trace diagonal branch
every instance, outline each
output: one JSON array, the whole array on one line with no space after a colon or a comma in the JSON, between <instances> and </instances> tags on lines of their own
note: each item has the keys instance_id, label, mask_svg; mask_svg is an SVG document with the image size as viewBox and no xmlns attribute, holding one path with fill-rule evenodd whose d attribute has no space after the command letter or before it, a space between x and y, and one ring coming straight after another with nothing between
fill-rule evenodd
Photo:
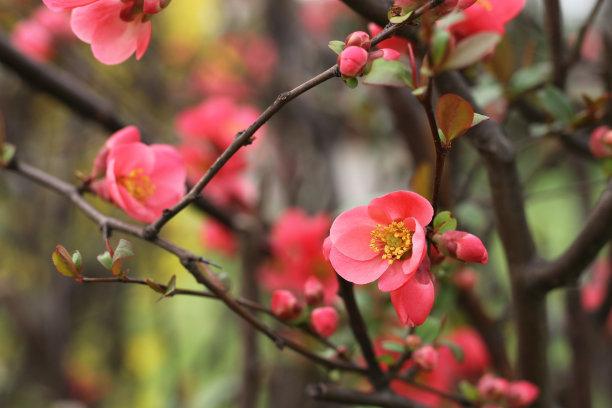
<instances>
[{"instance_id":1,"label":"diagonal branch","mask_svg":"<svg viewBox=\"0 0 612 408\"><path fill-rule=\"evenodd\" d=\"M384 391L371 393L367 393L341 388L323 383L309 385L307 389L307 394L312 398L319 401L333 402L346 405L372 406L388 408L420 408L421 406L407 399L397 395L389 391Z\"/></svg>"}]
</instances>

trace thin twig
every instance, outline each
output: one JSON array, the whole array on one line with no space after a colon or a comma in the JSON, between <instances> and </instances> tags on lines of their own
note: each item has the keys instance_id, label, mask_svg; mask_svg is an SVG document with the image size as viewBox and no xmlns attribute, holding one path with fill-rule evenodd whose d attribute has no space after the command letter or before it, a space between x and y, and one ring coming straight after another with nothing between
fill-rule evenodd
<instances>
[{"instance_id":1,"label":"thin twig","mask_svg":"<svg viewBox=\"0 0 612 408\"><path fill-rule=\"evenodd\" d=\"M307 389L307 394L312 398L316 400L338 403L348 405L357 405L361 406L365 405L388 408L417 408L422 406L403 397L397 395L388 390L370 393L361 392L353 390L341 388L328 384L322 383L310 385Z\"/></svg>"},{"instance_id":2,"label":"thin twig","mask_svg":"<svg viewBox=\"0 0 612 408\"><path fill-rule=\"evenodd\" d=\"M585 42L587 35L604 4L605 0L597 0L587 18L582 26L580 27L576 41L570 53L570 55L566 64L566 71L572 67L580 60L581 52Z\"/></svg>"}]
</instances>

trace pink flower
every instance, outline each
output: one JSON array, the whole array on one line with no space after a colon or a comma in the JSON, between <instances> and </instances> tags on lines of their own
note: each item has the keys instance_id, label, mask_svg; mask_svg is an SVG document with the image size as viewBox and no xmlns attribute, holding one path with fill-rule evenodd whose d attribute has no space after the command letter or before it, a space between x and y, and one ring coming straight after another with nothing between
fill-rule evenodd
<instances>
[{"instance_id":1,"label":"pink flower","mask_svg":"<svg viewBox=\"0 0 612 408\"><path fill-rule=\"evenodd\" d=\"M485 264L488 262L488 253L481 240L477 237L469 233L461 231L446 231L441 237L439 241L446 252L451 256L465 262L471 262Z\"/></svg>"},{"instance_id":2,"label":"pink flower","mask_svg":"<svg viewBox=\"0 0 612 408\"><path fill-rule=\"evenodd\" d=\"M462 290L469 291L473 290L478 280L477 274L473 269L469 268L462 268L456 272L453 276L453 282L456 286Z\"/></svg>"},{"instance_id":3,"label":"pink flower","mask_svg":"<svg viewBox=\"0 0 612 408\"><path fill-rule=\"evenodd\" d=\"M231 256L235 254L237 250L237 243L235 238L227 227L211 219L208 219L202 224L200 236L204 245L211 249L216 250L228 256Z\"/></svg>"},{"instance_id":4,"label":"pink flower","mask_svg":"<svg viewBox=\"0 0 612 408\"><path fill-rule=\"evenodd\" d=\"M318 304L322 302L324 298L324 289L323 285L319 279L314 276L309 276L304 285L304 296L308 305L314 305Z\"/></svg>"},{"instance_id":5,"label":"pink flower","mask_svg":"<svg viewBox=\"0 0 612 408\"><path fill-rule=\"evenodd\" d=\"M591 135L589 142L589 145L592 155L598 158L607 158L612 157L612 130L606 126L601 126L594 130Z\"/></svg>"},{"instance_id":6,"label":"pink flower","mask_svg":"<svg viewBox=\"0 0 612 408\"><path fill-rule=\"evenodd\" d=\"M453 34L459 38L464 38L477 33L486 32L492 32L502 34L505 32L505 25L519 14L525 6L525 0L488 0L475 3L464 10L464 19L452 25L450 29Z\"/></svg>"},{"instance_id":7,"label":"pink flower","mask_svg":"<svg viewBox=\"0 0 612 408\"><path fill-rule=\"evenodd\" d=\"M336 272L345 279L356 284L367 284L378 280L378 288L383 291L392 291L398 289L413 278L426 257L427 247L424 227L430 223L433 215L433 208L427 200L418 194L407 191L397 191L372 200L369 205L357 207L342 213L333 222L330 232L330 248L329 259ZM419 283L412 286L427 285L432 282L427 277L428 272L424 272L419 278Z\"/></svg>"},{"instance_id":8,"label":"pink flower","mask_svg":"<svg viewBox=\"0 0 612 408\"><path fill-rule=\"evenodd\" d=\"M392 49L396 51L400 54L406 54L408 47L408 40L401 37L395 36L391 37L378 43L378 47L382 49ZM374 23L368 24L368 29L372 37L374 37L382 31L381 27Z\"/></svg>"},{"instance_id":9,"label":"pink flower","mask_svg":"<svg viewBox=\"0 0 612 408\"><path fill-rule=\"evenodd\" d=\"M11 41L18 50L35 60L43 62L48 61L53 57L55 50L53 43L53 38L50 32L36 21L26 20L17 24L11 36Z\"/></svg>"},{"instance_id":10,"label":"pink flower","mask_svg":"<svg viewBox=\"0 0 612 408\"><path fill-rule=\"evenodd\" d=\"M454 360L453 369L457 377L463 379L475 380L481 376L490 365L490 356L487 348L481 336L473 329L469 327L463 327L456 330L449 335L448 340L457 345L462 350L463 358L461 361Z\"/></svg>"},{"instance_id":11,"label":"pink flower","mask_svg":"<svg viewBox=\"0 0 612 408\"><path fill-rule=\"evenodd\" d=\"M510 407L517 408L525 407L531 405L538 398L539 394L539 388L530 382L522 380L523 381L515 381L511 382L508 388L507 393L507 397Z\"/></svg>"},{"instance_id":12,"label":"pink flower","mask_svg":"<svg viewBox=\"0 0 612 408\"><path fill-rule=\"evenodd\" d=\"M97 0L92 3L84 6L75 8L72 13L71 24L73 30L79 39L91 45L94 57L104 64L112 65L122 63L135 53L136 59L140 59L144 54L149 44L151 33L151 22L145 18L146 14L136 11L134 1L123 2L119 0Z\"/></svg>"},{"instance_id":13,"label":"pink flower","mask_svg":"<svg viewBox=\"0 0 612 408\"><path fill-rule=\"evenodd\" d=\"M96 178L106 173L106 168L108 156L111 149L123 144L136 143L140 143L140 131L134 126L128 126L114 133L105 143L98 153L94 161L91 176L92 178Z\"/></svg>"},{"instance_id":14,"label":"pink flower","mask_svg":"<svg viewBox=\"0 0 612 408\"><path fill-rule=\"evenodd\" d=\"M365 68L368 62L368 52L363 48L356 46L347 46L341 53L338 58L339 69L341 74L347 77L355 77L361 74Z\"/></svg>"},{"instance_id":15,"label":"pink flower","mask_svg":"<svg viewBox=\"0 0 612 408\"><path fill-rule=\"evenodd\" d=\"M337 311L333 307L327 306L319 307L314 309L311 314L310 321L312 328L320 335L324 337L329 337L336 331L338 324L339 317Z\"/></svg>"},{"instance_id":16,"label":"pink flower","mask_svg":"<svg viewBox=\"0 0 612 408\"><path fill-rule=\"evenodd\" d=\"M329 217L322 215L309 216L300 209L288 209L275 223L270 234L270 243L272 258L259 272L263 284L269 289L290 289L296 292L300 292L304 290L307 283L315 278L322 284L324 293L324 302L328 304L332 303L336 296L338 286L335 274L321 251L321 247L329 230L330 222Z\"/></svg>"},{"instance_id":17,"label":"pink flower","mask_svg":"<svg viewBox=\"0 0 612 408\"><path fill-rule=\"evenodd\" d=\"M421 347L413 352L412 358L419 368L429 371L434 369L438 365L439 353L432 345L426 345Z\"/></svg>"},{"instance_id":18,"label":"pink flower","mask_svg":"<svg viewBox=\"0 0 612 408\"><path fill-rule=\"evenodd\" d=\"M92 184L92 188L102 197L108 199L121 208L134 219L145 222L151 222L161 216L163 210L176 204L182 197L185 189L186 171L182 159L178 153L172 146L159 144L148 146L138 141L128 142L124 139L130 139L139 134L137 128L129 127L122 130L113 135L107 144L110 146L106 152L102 149L101 155L106 157L105 178Z\"/></svg>"},{"instance_id":19,"label":"pink flower","mask_svg":"<svg viewBox=\"0 0 612 408\"><path fill-rule=\"evenodd\" d=\"M296 318L300 313L302 309L297 299L290 291L284 290L277 290L273 292L271 302L271 309L273 314L280 319L285 320L290 320Z\"/></svg>"},{"instance_id":20,"label":"pink flower","mask_svg":"<svg viewBox=\"0 0 612 408\"><path fill-rule=\"evenodd\" d=\"M603 302L606 295L611 271L609 259L604 259L596 262L593 268L592 275L589 281L584 284L581 289L581 301L583 309L589 312L592 312L597 310Z\"/></svg>"},{"instance_id":21,"label":"pink flower","mask_svg":"<svg viewBox=\"0 0 612 408\"><path fill-rule=\"evenodd\" d=\"M489 400L496 400L500 399L504 397L508 391L509 387L508 381L502 378L495 376L491 374L485 374L478 382L477 387L480 395L482 399Z\"/></svg>"}]
</instances>

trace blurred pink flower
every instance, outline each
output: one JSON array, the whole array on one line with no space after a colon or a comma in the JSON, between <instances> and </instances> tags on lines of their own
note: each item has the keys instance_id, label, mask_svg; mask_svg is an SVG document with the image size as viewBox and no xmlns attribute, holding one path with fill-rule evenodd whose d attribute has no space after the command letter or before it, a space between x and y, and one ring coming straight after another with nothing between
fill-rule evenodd
<instances>
[{"instance_id":1,"label":"blurred pink flower","mask_svg":"<svg viewBox=\"0 0 612 408\"><path fill-rule=\"evenodd\" d=\"M228 256L231 256L235 254L237 250L237 242L231 231L223 225L211 219L207 219L202 224L200 235L202 241L205 246L211 249L216 250Z\"/></svg>"},{"instance_id":2,"label":"blurred pink flower","mask_svg":"<svg viewBox=\"0 0 612 408\"><path fill-rule=\"evenodd\" d=\"M280 319L285 320L290 320L296 318L300 313L302 309L296 297L288 290L277 290L273 292L271 300L271 309L273 314Z\"/></svg>"},{"instance_id":3,"label":"blurred pink flower","mask_svg":"<svg viewBox=\"0 0 612 408\"><path fill-rule=\"evenodd\" d=\"M507 398L510 407L517 408L527 407L533 403L538 397L540 392L538 387L527 381L522 380L520 381L514 381L510 383L507 392Z\"/></svg>"},{"instance_id":4,"label":"blurred pink flower","mask_svg":"<svg viewBox=\"0 0 612 408\"><path fill-rule=\"evenodd\" d=\"M325 306L316 308L312 311L310 319L310 323L315 332L324 337L328 337L332 335L336 330L338 326L339 317L337 311L333 307L329 306Z\"/></svg>"},{"instance_id":5,"label":"blurred pink flower","mask_svg":"<svg viewBox=\"0 0 612 408\"><path fill-rule=\"evenodd\" d=\"M68 38L72 35L70 29L68 13L62 12L54 12L44 7L41 7L35 11L31 17L18 23L12 32L11 39L16 48L33 59L43 62L49 61L55 54L58 41Z\"/></svg>"},{"instance_id":6,"label":"blurred pink flower","mask_svg":"<svg viewBox=\"0 0 612 408\"><path fill-rule=\"evenodd\" d=\"M612 157L612 129L606 126L600 126L593 131L589 140L589 145L591 152L595 157L600 158L607 158Z\"/></svg>"},{"instance_id":7,"label":"blurred pink flower","mask_svg":"<svg viewBox=\"0 0 612 408\"><path fill-rule=\"evenodd\" d=\"M526 0L488 0L476 2L463 11L464 19L454 24L450 28L451 32L457 37L461 39L477 33L486 32L492 32L500 34L504 34L506 24L517 16L521 12L525 5Z\"/></svg>"},{"instance_id":8,"label":"blurred pink flower","mask_svg":"<svg viewBox=\"0 0 612 408\"><path fill-rule=\"evenodd\" d=\"M419 348L413 352L412 357L417 366L421 369L429 371L434 369L438 365L439 354L437 350L431 345L426 345Z\"/></svg>"},{"instance_id":9,"label":"blurred pink flower","mask_svg":"<svg viewBox=\"0 0 612 408\"><path fill-rule=\"evenodd\" d=\"M181 156L172 146L159 144L148 146L138 141L129 143L124 140L139 134L138 130L132 126L118 132L110 138L115 140L106 144L110 146L106 152L102 151L101 155L106 155L105 178L92 183L92 189L102 197L111 201L122 209L131 217L142 222L151 222L161 216L163 210L176 204L182 197L185 189L186 171Z\"/></svg>"},{"instance_id":10,"label":"blurred pink flower","mask_svg":"<svg viewBox=\"0 0 612 408\"><path fill-rule=\"evenodd\" d=\"M487 347L482 338L472 327L462 327L454 330L448 337L448 340L457 345L462 351L463 355L463 359L459 361L455 359L453 364L453 368L456 378L472 380L478 379L488 368L490 364L490 356Z\"/></svg>"}]
</instances>

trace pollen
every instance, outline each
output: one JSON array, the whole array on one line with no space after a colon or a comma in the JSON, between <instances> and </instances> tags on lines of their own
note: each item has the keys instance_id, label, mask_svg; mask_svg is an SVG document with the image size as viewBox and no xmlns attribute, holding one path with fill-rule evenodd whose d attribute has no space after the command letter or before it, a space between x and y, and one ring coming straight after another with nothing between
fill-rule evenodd
<instances>
[{"instance_id":1,"label":"pollen","mask_svg":"<svg viewBox=\"0 0 612 408\"><path fill-rule=\"evenodd\" d=\"M380 254L383 260L387 260L388 264L392 264L397 260L402 259L412 248L412 238L413 232L409 231L403 221L394 221L387 225L378 224L371 234L370 247L375 253Z\"/></svg>"},{"instance_id":2,"label":"pollen","mask_svg":"<svg viewBox=\"0 0 612 408\"><path fill-rule=\"evenodd\" d=\"M147 175L145 175L143 170L139 168L131 170L126 176L121 177L118 181L129 193L132 196L138 201L143 202L154 194L155 190L155 186Z\"/></svg>"},{"instance_id":3,"label":"pollen","mask_svg":"<svg viewBox=\"0 0 612 408\"><path fill-rule=\"evenodd\" d=\"M493 7L490 1L491 0L477 0L477 1L485 10L490 11L494 8Z\"/></svg>"}]
</instances>

